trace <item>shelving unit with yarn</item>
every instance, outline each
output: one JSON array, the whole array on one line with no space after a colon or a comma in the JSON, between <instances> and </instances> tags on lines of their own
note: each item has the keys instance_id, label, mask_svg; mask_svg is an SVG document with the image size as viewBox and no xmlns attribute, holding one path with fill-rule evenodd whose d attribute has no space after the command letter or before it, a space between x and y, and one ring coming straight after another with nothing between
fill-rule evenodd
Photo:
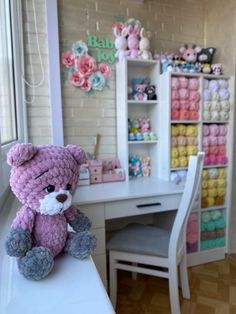
<instances>
[{"instance_id":1,"label":"shelving unit with yarn","mask_svg":"<svg viewBox=\"0 0 236 314\"><path fill-rule=\"evenodd\" d=\"M205 151L204 169L201 186L193 209L188 221L187 234L188 265L194 265L224 258L224 254L227 250L227 242L228 216L231 194L232 171L230 171L232 165L233 123L234 96L233 91L234 81L232 77L220 75L208 75L200 73L178 73L171 72L160 75L160 93L159 104L162 114L162 119L159 119L160 129L164 131L160 134L159 143L162 152L159 161L161 166L158 170L158 177L184 185L187 172L189 155L195 155L199 151Z\"/></svg>"},{"instance_id":2,"label":"shelving unit with yarn","mask_svg":"<svg viewBox=\"0 0 236 314\"><path fill-rule=\"evenodd\" d=\"M133 177L146 176L150 175L157 176L158 170L158 142L157 138L159 130L157 122L158 118L158 108L160 65L158 61L152 60L145 60L124 58L117 63L116 68L116 77L117 121L117 143L118 157L126 174L126 181ZM146 84L154 88L157 99L146 99L142 91ZM136 85L140 85L140 89L136 89L137 93L134 93L134 81ZM145 167L140 168L138 165L142 160ZM134 170L131 170L130 161L133 162ZM145 120L147 123L146 127L144 124ZM143 122L143 126L139 125Z\"/></svg>"}]
</instances>

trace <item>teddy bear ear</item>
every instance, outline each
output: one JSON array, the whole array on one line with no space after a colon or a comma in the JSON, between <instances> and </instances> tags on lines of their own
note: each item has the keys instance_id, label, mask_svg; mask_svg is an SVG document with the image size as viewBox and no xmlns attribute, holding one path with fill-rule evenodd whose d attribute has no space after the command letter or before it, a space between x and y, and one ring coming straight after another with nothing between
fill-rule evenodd
<instances>
[{"instance_id":1,"label":"teddy bear ear","mask_svg":"<svg viewBox=\"0 0 236 314\"><path fill-rule=\"evenodd\" d=\"M19 166L33 158L34 155L38 152L38 148L32 144L30 143L26 143L28 144L21 143L23 144L17 144L12 147L9 151L7 155L7 163L11 166L19 167Z\"/></svg>"},{"instance_id":2,"label":"teddy bear ear","mask_svg":"<svg viewBox=\"0 0 236 314\"><path fill-rule=\"evenodd\" d=\"M83 149L75 145L68 145L65 147L68 152L72 155L77 162L79 166L85 163L86 163L86 155Z\"/></svg>"}]
</instances>

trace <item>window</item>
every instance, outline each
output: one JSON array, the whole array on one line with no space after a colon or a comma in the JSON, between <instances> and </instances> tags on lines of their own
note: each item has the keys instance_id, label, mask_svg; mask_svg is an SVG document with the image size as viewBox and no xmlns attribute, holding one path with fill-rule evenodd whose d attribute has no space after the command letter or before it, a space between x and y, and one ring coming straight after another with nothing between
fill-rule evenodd
<instances>
[{"instance_id":1,"label":"window","mask_svg":"<svg viewBox=\"0 0 236 314\"><path fill-rule=\"evenodd\" d=\"M11 146L17 142L24 140L25 112L23 97L23 92L21 74L23 68L22 59L23 51L21 43L22 34L21 5L21 0L1 0L0 3L0 145L0 201L9 184L9 168L6 162L6 155Z\"/></svg>"}]
</instances>

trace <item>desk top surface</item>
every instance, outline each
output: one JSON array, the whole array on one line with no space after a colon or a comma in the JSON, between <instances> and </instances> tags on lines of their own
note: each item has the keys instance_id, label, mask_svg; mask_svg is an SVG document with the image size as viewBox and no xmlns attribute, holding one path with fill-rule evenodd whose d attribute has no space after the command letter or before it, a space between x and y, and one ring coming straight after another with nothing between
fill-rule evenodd
<instances>
[{"instance_id":1,"label":"desk top surface","mask_svg":"<svg viewBox=\"0 0 236 314\"><path fill-rule=\"evenodd\" d=\"M90 204L102 202L116 201L121 200L147 197L168 195L179 194L183 194L183 186L179 186L173 183L154 178L147 177L149 178L140 178L127 181L106 183L96 184L85 186L78 187L76 192L74 196L74 203L82 204Z\"/></svg>"}]
</instances>

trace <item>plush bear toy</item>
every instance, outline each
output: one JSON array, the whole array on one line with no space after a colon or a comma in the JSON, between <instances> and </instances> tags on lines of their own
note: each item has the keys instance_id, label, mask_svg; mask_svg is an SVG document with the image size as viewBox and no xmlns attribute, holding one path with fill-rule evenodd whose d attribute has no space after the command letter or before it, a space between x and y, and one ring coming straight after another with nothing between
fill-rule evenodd
<instances>
[{"instance_id":1,"label":"plush bear toy","mask_svg":"<svg viewBox=\"0 0 236 314\"><path fill-rule=\"evenodd\" d=\"M54 259L60 252L64 251L76 258L82 259L90 255L96 245L96 239L89 231L91 224L88 218L78 210L76 206L72 205L72 198L77 186L79 175L79 166L85 162L85 154L82 149L74 145L69 145L65 147L53 146L54 145L35 146L31 144L17 144L10 149L7 158L8 163L11 167L10 183L12 190L16 196L23 205L18 212L12 224L10 233L6 242L6 250L9 255L17 257L19 270L27 279L35 280L39 280L47 276L53 268L54 263ZM67 223L71 226L75 232L67 232Z\"/></svg>"}]
</instances>

